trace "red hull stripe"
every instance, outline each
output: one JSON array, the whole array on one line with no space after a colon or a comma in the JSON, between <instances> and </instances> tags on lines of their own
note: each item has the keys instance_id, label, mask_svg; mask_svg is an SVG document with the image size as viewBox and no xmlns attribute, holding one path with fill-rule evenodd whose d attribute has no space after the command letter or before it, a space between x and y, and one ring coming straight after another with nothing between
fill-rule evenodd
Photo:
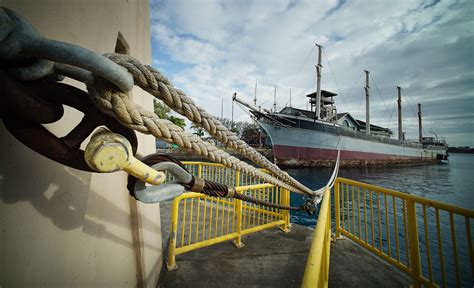
<instances>
[{"instance_id":1,"label":"red hull stripe","mask_svg":"<svg viewBox=\"0 0 474 288\"><path fill-rule=\"evenodd\" d=\"M310 160L332 160L336 159L337 155L337 150L330 149L316 148L300 147L281 145L274 145L273 148L274 157L278 159L287 159ZM341 160L374 160L417 159L421 159L421 156L417 157L386 154L354 151L341 150Z\"/></svg>"}]
</instances>

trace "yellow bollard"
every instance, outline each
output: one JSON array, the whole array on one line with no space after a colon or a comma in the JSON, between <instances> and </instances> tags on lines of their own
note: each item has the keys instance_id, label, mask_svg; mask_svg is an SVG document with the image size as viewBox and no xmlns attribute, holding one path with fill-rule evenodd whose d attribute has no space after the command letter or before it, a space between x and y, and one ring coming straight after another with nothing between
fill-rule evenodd
<instances>
[{"instance_id":1,"label":"yellow bollard","mask_svg":"<svg viewBox=\"0 0 474 288\"><path fill-rule=\"evenodd\" d=\"M127 139L121 135L112 133L105 129L100 129L95 133L93 134L90 141L86 147L85 152L85 159L87 164L93 169L102 173L108 173L123 170L144 182L154 185L161 185L166 179L164 172L155 170L137 159L133 155L131 146Z\"/></svg>"}]
</instances>

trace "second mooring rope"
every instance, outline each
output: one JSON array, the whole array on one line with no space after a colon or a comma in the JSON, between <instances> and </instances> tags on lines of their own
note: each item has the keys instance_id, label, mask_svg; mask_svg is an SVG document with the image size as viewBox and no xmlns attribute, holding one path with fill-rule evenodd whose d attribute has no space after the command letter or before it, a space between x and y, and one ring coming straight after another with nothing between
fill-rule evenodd
<instances>
[{"instance_id":1,"label":"second mooring rope","mask_svg":"<svg viewBox=\"0 0 474 288\"><path fill-rule=\"evenodd\" d=\"M248 159L271 172L277 177L283 181L296 188L296 190L304 194L311 195L315 193L313 191L293 178L253 148L222 124L219 120L208 113L202 108L196 105L193 100L182 91L174 87L170 81L157 70L150 66L141 64L138 60L127 55L117 54L106 54L108 58L127 69L129 73L133 76L135 84L162 101L171 108L205 130L222 143L237 151ZM118 109L128 112L133 117L138 115L132 106L127 107L131 101L119 101L124 97L119 97L113 105L123 106Z\"/></svg>"},{"instance_id":2,"label":"second mooring rope","mask_svg":"<svg viewBox=\"0 0 474 288\"><path fill-rule=\"evenodd\" d=\"M151 112L136 104L129 99L129 95L120 91L106 80L96 77L91 77L87 82L89 92L92 99L101 110L108 115L116 118L119 122L125 126L143 133L152 135L169 143L173 143L184 148L191 149L197 153L208 158L214 162L220 163L229 168L243 171L253 176L259 177L272 184L297 192L307 194L303 191L278 179L271 175L263 172L231 155L224 151L217 148L214 144L203 141L199 136L186 134L182 128L165 119L160 119L155 113Z\"/></svg>"}]
</instances>

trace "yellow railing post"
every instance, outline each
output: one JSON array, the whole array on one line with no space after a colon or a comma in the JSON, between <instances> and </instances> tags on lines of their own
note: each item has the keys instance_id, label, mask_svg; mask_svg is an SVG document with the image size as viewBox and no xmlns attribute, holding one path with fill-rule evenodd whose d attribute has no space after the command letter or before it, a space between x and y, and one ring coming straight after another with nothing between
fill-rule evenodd
<instances>
[{"instance_id":1,"label":"yellow railing post","mask_svg":"<svg viewBox=\"0 0 474 288\"><path fill-rule=\"evenodd\" d=\"M178 209L179 203L181 199L178 197L173 200L171 215L171 229L170 234L169 255L166 264L168 270L174 270L178 268L177 264L176 263L176 247L177 243L178 219Z\"/></svg>"},{"instance_id":2,"label":"yellow railing post","mask_svg":"<svg viewBox=\"0 0 474 288\"><path fill-rule=\"evenodd\" d=\"M282 232L288 233L291 231L290 226L291 228L290 219L290 212L289 210L286 210L282 211L283 215L283 219L285 222L285 224L279 227ZM282 189L279 191L282 191L283 195L283 200L281 204L283 205L290 206L290 194L289 190L281 188L274 187L273 189Z\"/></svg>"},{"instance_id":3,"label":"yellow railing post","mask_svg":"<svg viewBox=\"0 0 474 288\"><path fill-rule=\"evenodd\" d=\"M198 170L197 175L198 177L202 178L202 164L198 164Z\"/></svg>"},{"instance_id":4,"label":"yellow railing post","mask_svg":"<svg viewBox=\"0 0 474 288\"><path fill-rule=\"evenodd\" d=\"M233 199L237 202L236 209L237 221L236 232L238 235L238 237L234 240L234 244L237 248L241 248L245 246L242 242L241 239L242 233L241 235L242 221L242 200Z\"/></svg>"},{"instance_id":5,"label":"yellow railing post","mask_svg":"<svg viewBox=\"0 0 474 288\"><path fill-rule=\"evenodd\" d=\"M339 179L336 179L334 187L334 199L335 219L335 239L339 239L340 237L340 207L339 190L340 186L339 185Z\"/></svg>"},{"instance_id":6,"label":"yellow railing post","mask_svg":"<svg viewBox=\"0 0 474 288\"><path fill-rule=\"evenodd\" d=\"M290 232L291 228L290 217L290 212L289 210L285 210L286 218L286 227L285 232ZM285 204L288 206L290 206L290 198L291 194L289 190L284 188L286 197L287 200Z\"/></svg>"},{"instance_id":7,"label":"yellow railing post","mask_svg":"<svg viewBox=\"0 0 474 288\"><path fill-rule=\"evenodd\" d=\"M245 246L242 242L241 239L242 235L241 231L242 227L242 201L240 200L234 199L236 205L234 206L235 212L236 210L237 220L236 232L239 236L233 241L234 245L238 248L241 248ZM240 185L240 171L236 171L235 187L241 186ZM239 193L243 193L241 192L236 192Z\"/></svg>"},{"instance_id":8,"label":"yellow railing post","mask_svg":"<svg viewBox=\"0 0 474 288\"><path fill-rule=\"evenodd\" d=\"M407 203L408 233L410 258L410 262L411 266L410 269L412 277L414 287L421 287L421 266L420 259L419 242L418 235L417 222L415 202L412 200L407 200L406 203Z\"/></svg>"}]
</instances>

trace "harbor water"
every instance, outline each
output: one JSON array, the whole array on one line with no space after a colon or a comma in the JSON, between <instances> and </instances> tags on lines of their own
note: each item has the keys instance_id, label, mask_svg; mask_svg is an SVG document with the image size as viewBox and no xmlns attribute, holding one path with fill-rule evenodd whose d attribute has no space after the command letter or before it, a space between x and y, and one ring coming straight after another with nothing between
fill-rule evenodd
<instances>
[{"instance_id":1,"label":"harbor water","mask_svg":"<svg viewBox=\"0 0 474 288\"><path fill-rule=\"evenodd\" d=\"M339 176L383 187L451 204L470 209L474 209L474 154L451 154L449 162L435 165L427 165L396 167L379 167L347 168L339 170ZM465 231L466 225L463 218L459 217L454 219L462 279L462 286L472 287L471 268L469 262L466 236ZM312 189L316 189L325 186L333 170L321 168L286 169L289 174ZM441 219L442 237L447 283L449 287L456 285L454 266L449 230L449 216L445 215ZM291 222L306 226L315 227L317 220L317 216L313 216L300 212L296 212L291 215ZM433 278L438 283L442 283L439 265L439 257L436 243L430 243L433 247L430 253L433 264ZM436 223L433 215L428 215L428 230L430 235L436 231ZM426 252L421 244L421 257L423 274L427 276ZM293 194L291 200L293 206L302 204L304 200L299 194ZM405 247L400 246L401 261L406 261ZM423 217L421 211L417 211L418 221L418 227L422 226ZM388 244L384 237L381 242L384 247ZM403 241L403 235L399 232L399 239ZM394 243L394 235L390 235L391 242ZM394 213L389 210L390 218ZM474 229L473 222L470 229ZM392 226L393 222L388 224Z\"/></svg>"}]
</instances>

